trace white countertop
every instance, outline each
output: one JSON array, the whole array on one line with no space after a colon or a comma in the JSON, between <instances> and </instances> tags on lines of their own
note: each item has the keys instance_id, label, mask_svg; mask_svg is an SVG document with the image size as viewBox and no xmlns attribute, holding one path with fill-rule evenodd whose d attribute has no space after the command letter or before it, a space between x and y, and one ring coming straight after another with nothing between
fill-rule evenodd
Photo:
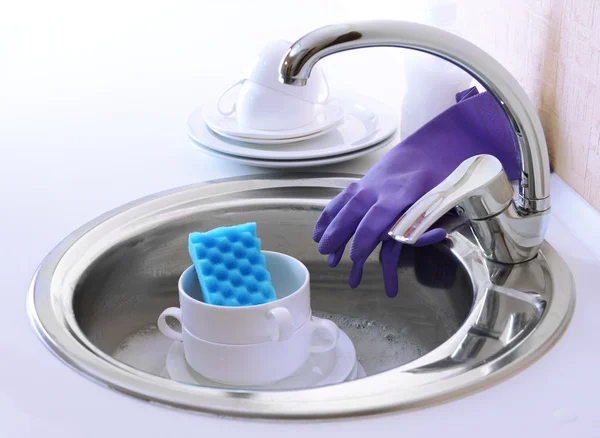
<instances>
[{"instance_id":1,"label":"white countertop","mask_svg":"<svg viewBox=\"0 0 600 438\"><path fill-rule=\"evenodd\" d=\"M6 61L0 72L0 243L0 289L3 299L0 308L0 437L30 437L184 436L191 433L209 437L261 437L287 434L292 437L327 436L363 437L374 433L431 436L436 433L449 437L484 436L595 436L600 425L597 410L600 319L590 313L600 307L597 278L600 267L600 216L557 177L553 177L553 214L546 238L565 259L575 276L578 303L573 321L559 344L532 366L499 385L460 400L414 412L367 419L326 423L288 424L226 419L171 410L108 390L74 373L48 352L32 331L24 308L30 278L39 262L62 238L87 221L113 207L154 192L185 184L264 171L211 158L194 149L186 138L185 122L190 110L236 79L232 71L239 67L239 60L222 57L228 50L249 51L264 41L281 37L291 39L325 23L373 16L357 5L340 10L325 8L319 16L292 23L271 19L274 25L238 22L224 30L200 5L174 3L170 10L129 6L100 8L96 11L80 11L89 21L74 18L73 6L38 6L32 15L24 5L0 27L13 39L0 38L0 59ZM384 48L323 61L331 82L341 87L362 84L356 88L399 108L395 95L401 87L393 79L400 62ZM353 162L324 168L318 171L363 173L382 153ZM377 57L381 70L358 69L348 76L346 68L359 63L370 66ZM240 16L256 13L251 5L237 5ZM215 6L217 16L227 15L227 6ZM274 13L276 18L286 15L281 6ZM254 39L235 38L253 32ZM377 81L364 81L376 74Z\"/></svg>"}]
</instances>

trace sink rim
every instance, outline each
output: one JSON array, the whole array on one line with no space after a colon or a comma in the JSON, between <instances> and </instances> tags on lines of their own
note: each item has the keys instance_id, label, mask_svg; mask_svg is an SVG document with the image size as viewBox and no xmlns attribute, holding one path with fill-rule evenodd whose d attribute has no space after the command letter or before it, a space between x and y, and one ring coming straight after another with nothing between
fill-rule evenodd
<instances>
[{"instance_id":1,"label":"sink rim","mask_svg":"<svg viewBox=\"0 0 600 438\"><path fill-rule=\"evenodd\" d=\"M85 338L77 326L73 327L75 316L62 314L57 298L52 295L51 283L56 269L73 245L92 230L125 212L173 197L171 205L177 205L178 200L185 202L186 195L203 191L208 199L221 189L230 194L242 190L255 190L297 186L342 189L358 177L354 175L323 175L311 174L261 175L223 179L181 187L150 195L107 212L77 229L56 246L42 262L33 277L27 299L28 315L36 333L52 353L77 372L107 387L156 403L173 407L222 415L269 419L323 419L353 416L364 416L425 407L475 392L497 383L527 367L550 349L566 330L574 311L575 303L574 283L571 273L562 259L548 243L544 241L540 253L553 270L551 276L555 291L540 322L531 333L517 345L482 365L439 381L414 372L429 360L431 356L460 335L460 330L439 347L421 357L402 366L367 378L334 386L292 391L277 391L226 390L183 384L149 374L117 361L91 345L86 345ZM478 260L483 258L479 248L455 230L450 235L454 248L458 260L463 261L470 255ZM414 382L409 388L405 386L408 379ZM473 272L467 267L470 276Z\"/></svg>"}]
</instances>

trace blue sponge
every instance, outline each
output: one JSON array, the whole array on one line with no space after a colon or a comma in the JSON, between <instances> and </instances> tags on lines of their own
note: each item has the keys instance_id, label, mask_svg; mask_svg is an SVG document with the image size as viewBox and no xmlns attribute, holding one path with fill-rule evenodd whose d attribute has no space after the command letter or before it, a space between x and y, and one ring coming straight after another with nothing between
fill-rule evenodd
<instances>
[{"instance_id":1,"label":"blue sponge","mask_svg":"<svg viewBox=\"0 0 600 438\"><path fill-rule=\"evenodd\" d=\"M189 238L189 252L197 273L200 283L203 301L208 304L228 306L248 306L262 304L276 300L276 295L271 283L271 277L266 267L264 255L260 251L260 240L256 236L256 223L248 223L230 227L220 227L204 233L190 233Z\"/></svg>"}]
</instances>

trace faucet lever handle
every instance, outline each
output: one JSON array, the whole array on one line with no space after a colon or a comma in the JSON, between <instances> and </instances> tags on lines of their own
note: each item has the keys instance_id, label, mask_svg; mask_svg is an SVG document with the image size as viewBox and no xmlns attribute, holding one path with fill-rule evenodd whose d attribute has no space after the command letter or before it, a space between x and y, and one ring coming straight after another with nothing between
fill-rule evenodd
<instances>
[{"instance_id":1,"label":"faucet lever handle","mask_svg":"<svg viewBox=\"0 0 600 438\"><path fill-rule=\"evenodd\" d=\"M508 207L512 200L514 191L499 160L493 156L484 154L471 157L461 163L448 177L413 204L400 218L388 233L394 239L405 244L413 244L439 219L454 207L459 206L459 212L472 220L478 220L497 215Z\"/></svg>"}]
</instances>

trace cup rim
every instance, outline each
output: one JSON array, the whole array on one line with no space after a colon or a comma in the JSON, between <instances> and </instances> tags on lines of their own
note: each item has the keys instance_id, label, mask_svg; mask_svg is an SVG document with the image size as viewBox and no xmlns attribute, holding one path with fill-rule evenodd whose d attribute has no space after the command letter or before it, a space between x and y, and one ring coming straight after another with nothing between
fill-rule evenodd
<instances>
[{"instance_id":1,"label":"cup rim","mask_svg":"<svg viewBox=\"0 0 600 438\"><path fill-rule=\"evenodd\" d=\"M206 303L190 296L182 285L184 276L191 270L195 270L194 264L185 269L179 277L178 282L178 290L197 305L203 307L217 309L223 312L237 312L248 311L248 309L271 309L275 305L279 303L283 304L287 301L291 300L291 298L307 288L310 282L310 275L308 270L304 263L290 255L274 251L261 250L262 254L268 253L290 259L299 264L305 274L304 283L293 292L285 297L270 302L257 305L245 306L223 306Z\"/></svg>"}]
</instances>

